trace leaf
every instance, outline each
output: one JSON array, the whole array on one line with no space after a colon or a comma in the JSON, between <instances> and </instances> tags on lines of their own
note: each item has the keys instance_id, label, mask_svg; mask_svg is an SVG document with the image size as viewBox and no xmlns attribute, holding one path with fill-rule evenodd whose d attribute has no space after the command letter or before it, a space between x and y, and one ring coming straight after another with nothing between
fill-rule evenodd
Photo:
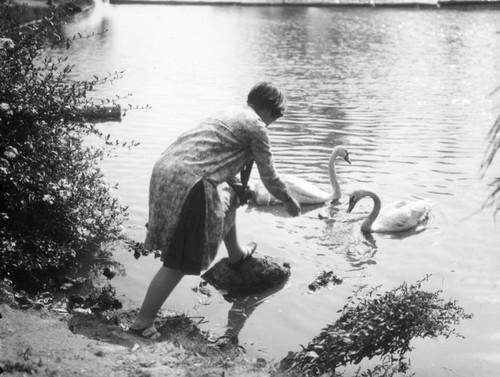
<instances>
[{"instance_id":1,"label":"leaf","mask_svg":"<svg viewBox=\"0 0 500 377\"><path fill-rule=\"evenodd\" d=\"M314 359L319 357L317 353L313 351L309 351L304 355L307 357Z\"/></svg>"}]
</instances>

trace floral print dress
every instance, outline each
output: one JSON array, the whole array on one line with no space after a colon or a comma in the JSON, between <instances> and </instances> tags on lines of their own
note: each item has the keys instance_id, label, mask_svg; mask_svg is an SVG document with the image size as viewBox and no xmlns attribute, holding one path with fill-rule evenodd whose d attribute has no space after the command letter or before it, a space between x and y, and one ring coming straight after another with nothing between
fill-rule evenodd
<instances>
[{"instance_id":1,"label":"floral print dress","mask_svg":"<svg viewBox=\"0 0 500 377\"><path fill-rule=\"evenodd\" d=\"M174 266L189 274L197 274L208 267L215 257L218 249L227 232L234 224L235 211L238 205L236 195L226 182L233 181L242 168L253 159L263 182L270 193L282 201L290 197L290 191L275 170L268 132L265 124L250 106L228 108L227 109L210 118L205 119L198 127L181 135L174 143L165 150L154 166L150 182L149 199L149 215L145 245L145 249L161 251L161 259L165 262L175 254L185 252L171 247L173 237L178 229L179 220L183 207L189 194L197 184L203 184L205 198L204 229L204 241L199 254L199 267L193 270L182 266Z\"/></svg>"}]
</instances>

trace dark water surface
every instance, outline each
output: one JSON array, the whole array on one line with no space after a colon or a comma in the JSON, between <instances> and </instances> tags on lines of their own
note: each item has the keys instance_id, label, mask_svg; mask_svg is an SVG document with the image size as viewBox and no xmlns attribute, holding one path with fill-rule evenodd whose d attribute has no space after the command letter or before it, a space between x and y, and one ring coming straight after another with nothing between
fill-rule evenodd
<instances>
[{"instance_id":1,"label":"dark water surface","mask_svg":"<svg viewBox=\"0 0 500 377\"><path fill-rule=\"evenodd\" d=\"M142 242L147 214L147 191L152 166L162 151L181 133L195 125L201 118L223 106L244 103L248 89L258 80L272 80L287 92L290 104L286 116L270 128L276 161L280 171L303 177L328 189L327 161L332 148L342 143L351 153L352 166L339 161L337 171L343 194L340 204L304 208L303 217L288 218L282 208L243 208L238 215L239 235L242 241L258 240L260 252L289 260L293 274L284 288L268 297L261 297L247 305L255 310L248 316L239 337L250 356L278 359L308 343L326 324L334 322L347 299L357 287L366 284L388 290L405 282L413 283L432 273L423 289L443 291L443 297L457 300L475 318L463 322L457 329L466 339L456 338L413 341L412 370L418 376L496 376L500 367L500 232L490 209L475 214L489 193L488 178L500 174L498 164L492 166L486 179L480 179L480 166L487 143L486 135L500 110L500 96L493 91L500 85L500 11L488 9L419 9L174 6L99 4L96 9L67 25L66 33L108 31L102 35L75 43L69 52L77 64L73 75L81 79L125 69L124 77L111 85L97 89L97 97L134 94L122 104L151 105L151 110L130 111L122 122L102 125L120 139L141 141L139 148L122 152L104 165L110 182L120 182L119 194L131 208L126 233ZM426 229L397 236L374 234L372 239L363 237L359 229L362 219L371 208L371 201L365 198L350 215L346 213L348 192L363 187L376 191L385 203L400 199L428 198L435 204ZM222 335L231 305L216 293L208 300L190 289L199 283L199 277L185 278L164 307L206 318L205 328ZM127 274L112 281L122 298L131 306L138 306L160 261L144 257L137 261L128 253L115 255L125 265ZM344 284L310 293L307 287L322 269L334 269ZM319 220L318 214L331 214L333 221ZM218 255L227 255L223 246Z\"/></svg>"}]
</instances>

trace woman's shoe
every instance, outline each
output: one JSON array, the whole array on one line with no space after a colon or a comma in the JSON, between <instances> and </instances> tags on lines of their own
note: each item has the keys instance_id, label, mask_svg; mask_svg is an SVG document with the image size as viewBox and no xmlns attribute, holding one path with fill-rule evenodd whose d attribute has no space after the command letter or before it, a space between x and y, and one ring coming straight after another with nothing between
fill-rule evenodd
<instances>
[{"instance_id":1,"label":"woman's shoe","mask_svg":"<svg viewBox=\"0 0 500 377\"><path fill-rule=\"evenodd\" d=\"M135 335L138 335L144 338L150 339L151 340L155 340L159 339L161 335L159 331L153 326L149 326L141 329L135 329L129 328L128 331L129 332Z\"/></svg>"}]
</instances>

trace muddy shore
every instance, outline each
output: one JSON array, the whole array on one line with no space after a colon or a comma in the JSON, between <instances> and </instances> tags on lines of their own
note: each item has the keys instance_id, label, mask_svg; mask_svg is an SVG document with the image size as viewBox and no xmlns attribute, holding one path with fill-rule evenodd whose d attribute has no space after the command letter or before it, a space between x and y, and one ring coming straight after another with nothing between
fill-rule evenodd
<instances>
[{"instance_id":1,"label":"muddy shore","mask_svg":"<svg viewBox=\"0 0 500 377\"><path fill-rule=\"evenodd\" d=\"M192 377L239 376L259 377L264 376L286 376L281 372L277 373L278 362L261 359L247 359L244 349L222 338L213 338L209 333L201 331L198 325L201 318L191 318L181 313L161 311L154 324L162 336L156 342L127 332L137 314L137 309L123 310L119 301L112 295L101 295L107 285L101 278L101 282L93 282L82 296L77 289L63 290L55 288L36 294L30 294L12 287L8 280L0 281L0 376L102 376L111 377L134 376L188 376Z\"/></svg>"}]
</instances>

